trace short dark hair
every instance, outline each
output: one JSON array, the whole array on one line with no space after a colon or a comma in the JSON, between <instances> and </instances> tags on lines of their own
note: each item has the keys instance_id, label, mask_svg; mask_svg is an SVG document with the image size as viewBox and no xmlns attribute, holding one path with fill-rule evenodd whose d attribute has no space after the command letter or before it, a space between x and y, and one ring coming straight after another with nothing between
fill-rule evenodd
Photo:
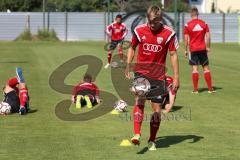
<instances>
[{"instance_id":1,"label":"short dark hair","mask_svg":"<svg viewBox=\"0 0 240 160\"><path fill-rule=\"evenodd\" d=\"M193 6L195 7L192 7L191 12L191 16L198 16L199 14L197 7Z\"/></svg>"},{"instance_id":2,"label":"short dark hair","mask_svg":"<svg viewBox=\"0 0 240 160\"><path fill-rule=\"evenodd\" d=\"M120 14L119 14L115 16L117 17L115 18L119 18L122 19L122 15Z\"/></svg>"},{"instance_id":3,"label":"short dark hair","mask_svg":"<svg viewBox=\"0 0 240 160\"><path fill-rule=\"evenodd\" d=\"M92 76L89 74L85 74L83 80L84 82L88 82L88 83L92 82Z\"/></svg>"}]
</instances>

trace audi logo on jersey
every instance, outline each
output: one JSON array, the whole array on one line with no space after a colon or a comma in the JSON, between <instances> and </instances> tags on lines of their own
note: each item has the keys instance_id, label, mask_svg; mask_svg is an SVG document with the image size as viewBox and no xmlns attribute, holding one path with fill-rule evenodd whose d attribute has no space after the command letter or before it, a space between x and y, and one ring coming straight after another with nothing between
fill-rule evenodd
<instances>
[{"instance_id":1,"label":"audi logo on jersey","mask_svg":"<svg viewBox=\"0 0 240 160\"><path fill-rule=\"evenodd\" d=\"M145 51L154 52L160 52L162 50L162 46L160 45L145 43L143 44L143 48Z\"/></svg>"}]
</instances>

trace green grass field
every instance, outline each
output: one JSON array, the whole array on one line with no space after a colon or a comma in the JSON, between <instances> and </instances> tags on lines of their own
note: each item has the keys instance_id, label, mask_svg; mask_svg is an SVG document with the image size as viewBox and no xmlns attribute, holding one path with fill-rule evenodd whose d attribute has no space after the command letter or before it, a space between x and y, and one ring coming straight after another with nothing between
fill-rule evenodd
<instances>
[{"instance_id":1,"label":"green grass field","mask_svg":"<svg viewBox=\"0 0 240 160\"><path fill-rule=\"evenodd\" d=\"M182 47L179 51L181 88L178 93L176 104L178 110L172 113L162 121L157 141L157 151L151 152L146 150L148 135L149 137L149 121L144 121L142 127L142 142L140 146L120 147L119 144L124 139L130 139L132 135L133 124L130 118L122 118L122 116L107 114L95 119L88 121L64 121L58 118L55 113L55 107L58 102L65 99L70 99L70 95L58 93L49 87L49 78L51 74L55 69L68 60L80 55L93 55L101 59L105 65L106 59L106 54L103 49L104 42L74 42L70 43L54 42L0 42L0 84L3 86L8 78L15 75L15 66L22 66L28 85L31 98L31 106L36 112L23 116L16 114L0 117L0 159L3 160L38 160L47 159L67 160L86 160L98 159L105 160L126 160L133 159L144 160L148 159L155 160L193 160L198 159L235 160L240 159L240 129L239 125L240 119L239 99L240 77L239 53L240 47L238 44L213 44L210 59L210 65L212 72L214 85L217 89L217 93L210 95L205 90L206 86L201 69L199 88L204 91L197 95L192 95L191 70L183 56ZM118 97L111 81L110 70L101 69L101 71L96 82L101 89L112 93ZM66 84L76 84L84 73L86 66L74 70L65 81ZM152 112L147 104L145 113L148 115ZM130 106L128 116L130 116L132 107Z\"/></svg>"}]
</instances>

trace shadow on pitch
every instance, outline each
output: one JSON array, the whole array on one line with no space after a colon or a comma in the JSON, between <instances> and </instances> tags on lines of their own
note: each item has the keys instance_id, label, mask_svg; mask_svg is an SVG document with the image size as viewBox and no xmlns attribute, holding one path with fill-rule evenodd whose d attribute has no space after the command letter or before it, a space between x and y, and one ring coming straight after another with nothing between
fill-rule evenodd
<instances>
[{"instance_id":1,"label":"shadow on pitch","mask_svg":"<svg viewBox=\"0 0 240 160\"><path fill-rule=\"evenodd\" d=\"M199 90L199 93L206 92L208 91L208 88L199 88L198 92ZM220 90L224 88L220 87L213 86L213 89L217 91L218 90Z\"/></svg>"},{"instance_id":2,"label":"shadow on pitch","mask_svg":"<svg viewBox=\"0 0 240 160\"><path fill-rule=\"evenodd\" d=\"M28 111L29 112L25 115L35 113L39 111L36 109L30 109L32 110ZM18 112L14 112L16 113L11 113L10 115L18 114Z\"/></svg>"},{"instance_id":3,"label":"shadow on pitch","mask_svg":"<svg viewBox=\"0 0 240 160\"><path fill-rule=\"evenodd\" d=\"M171 111L171 112L175 112L182 109L184 106L173 106L172 110Z\"/></svg>"},{"instance_id":4,"label":"shadow on pitch","mask_svg":"<svg viewBox=\"0 0 240 160\"><path fill-rule=\"evenodd\" d=\"M192 140L188 143L195 143L199 141L204 138L204 137L193 135L176 135L174 136L165 136L156 138L156 148L167 148L171 146L171 145L175 145L179 143L183 143L181 142L188 140ZM136 153L139 154L143 154L148 151L148 147L144 147L143 149Z\"/></svg>"},{"instance_id":5,"label":"shadow on pitch","mask_svg":"<svg viewBox=\"0 0 240 160\"><path fill-rule=\"evenodd\" d=\"M30 109L30 111L28 111L28 114L30 114L34 113L38 111L37 109Z\"/></svg>"}]
</instances>

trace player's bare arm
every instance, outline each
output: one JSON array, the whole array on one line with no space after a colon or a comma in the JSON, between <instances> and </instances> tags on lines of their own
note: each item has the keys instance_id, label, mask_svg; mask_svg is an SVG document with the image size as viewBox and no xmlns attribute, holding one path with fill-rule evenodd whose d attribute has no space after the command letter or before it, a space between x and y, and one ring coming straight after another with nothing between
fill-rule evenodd
<instances>
[{"instance_id":1,"label":"player's bare arm","mask_svg":"<svg viewBox=\"0 0 240 160\"><path fill-rule=\"evenodd\" d=\"M72 103L76 102L75 101L75 95L72 95L71 98Z\"/></svg>"},{"instance_id":2,"label":"player's bare arm","mask_svg":"<svg viewBox=\"0 0 240 160\"><path fill-rule=\"evenodd\" d=\"M211 45L210 47L211 43L211 39L210 32L207 32L206 35L206 47L207 45L206 49L209 54L210 50Z\"/></svg>"},{"instance_id":3,"label":"player's bare arm","mask_svg":"<svg viewBox=\"0 0 240 160\"><path fill-rule=\"evenodd\" d=\"M188 52L189 41L189 37L186 33L184 36L184 50L185 48L184 53L185 58L187 58Z\"/></svg>"},{"instance_id":4,"label":"player's bare arm","mask_svg":"<svg viewBox=\"0 0 240 160\"><path fill-rule=\"evenodd\" d=\"M106 34L109 38L111 38L111 34L112 26L110 24L108 27L107 25Z\"/></svg>"},{"instance_id":5,"label":"player's bare arm","mask_svg":"<svg viewBox=\"0 0 240 160\"><path fill-rule=\"evenodd\" d=\"M127 63L125 71L125 75L127 79L130 79L131 78L130 74L130 70L131 64L133 60L135 53L135 48L137 47L130 47L128 50L127 59Z\"/></svg>"},{"instance_id":6,"label":"player's bare arm","mask_svg":"<svg viewBox=\"0 0 240 160\"><path fill-rule=\"evenodd\" d=\"M176 90L180 87L179 76L179 69L178 56L176 51L170 51L170 59L173 71L174 76L173 77L173 86L174 90Z\"/></svg>"}]
</instances>

